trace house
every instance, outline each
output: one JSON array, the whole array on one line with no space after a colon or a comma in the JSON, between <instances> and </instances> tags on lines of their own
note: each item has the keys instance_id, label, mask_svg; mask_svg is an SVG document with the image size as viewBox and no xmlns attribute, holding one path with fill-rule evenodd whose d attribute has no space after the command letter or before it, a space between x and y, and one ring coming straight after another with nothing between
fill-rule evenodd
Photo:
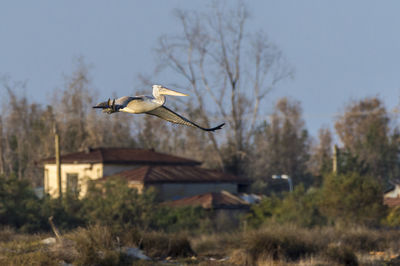
<instances>
[{"instance_id":1,"label":"house","mask_svg":"<svg viewBox=\"0 0 400 266\"><path fill-rule=\"evenodd\" d=\"M159 201L174 200L206 193L215 192L219 192L223 190L233 193L246 192L250 183L248 179L240 178L236 176L217 171L205 169L194 165L151 165L129 170L123 171L104 178L104 181L110 178L114 178L119 177L127 180L129 186L136 188L139 192L146 188L152 187L156 189Z\"/></svg>"},{"instance_id":2,"label":"house","mask_svg":"<svg viewBox=\"0 0 400 266\"><path fill-rule=\"evenodd\" d=\"M388 206L389 207L393 207L400 206L400 180L395 180L391 182L392 184L392 186L384 192L384 204Z\"/></svg>"},{"instance_id":3,"label":"house","mask_svg":"<svg viewBox=\"0 0 400 266\"><path fill-rule=\"evenodd\" d=\"M246 211L249 210L250 204L239 197L238 197L227 191L221 191L219 192L210 192L194 196L166 202L162 204L170 207L186 207L184 206L200 207L211 210L242 210Z\"/></svg>"},{"instance_id":4,"label":"house","mask_svg":"<svg viewBox=\"0 0 400 266\"><path fill-rule=\"evenodd\" d=\"M152 186L158 190L161 199L175 199L179 197L191 196L202 193L220 191L224 189L231 192L246 191L249 184L248 180L216 171L209 170L198 167L202 164L197 161L180 157L157 152L153 150L125 148L97 148L79 152L63 155L61 157L61 169L62 191L79 192L81 197L86 194L88 180L105 180L119 176L128 180L129 185L136 188L140 191L145 188ZM54 197L58 197L57 169L54 157L43 160L44 168L44 191Z\"/></svg>"},{"instance_id":5,"label":"house","mask_svg":"<svg viewBox=\"0 0 400 266\"><path fill-rule=\"evenodd\" d=\"M162 205L172 207L183 207L187 206L196 207L201 207L207 211L210 211L211 216L210 217L212 222L217 230L222 231L234 229L238 227L240 223L241 217L250 210L250 204L239 197L227 191L222 191L218 192L210 192L194 196L166 202L162 203Z\"/></svg>"}]
</instances>

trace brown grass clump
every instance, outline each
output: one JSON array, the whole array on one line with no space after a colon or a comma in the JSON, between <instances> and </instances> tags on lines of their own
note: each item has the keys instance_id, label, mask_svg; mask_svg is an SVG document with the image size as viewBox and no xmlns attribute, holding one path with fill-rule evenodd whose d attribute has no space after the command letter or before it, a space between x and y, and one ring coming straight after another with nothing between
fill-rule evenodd
<instances>
[{"instance_id":1,"label":"brown grass clump","mask_svg":"<svg viewBox=\"0 0 400 266\"><path fill-rule=\"evenodd\" d=\"M132 259L121 251L116 237L113 236L109 228L102 226L97 225L89 227L88 229L78 229L67 236L74 242L75 249L77 253L76 257L73 261L73 265L122 265L132 263Z\"/></svg>"},{"instance_id":2,"label":"brown grass clump","mask_svg":"<svg viewBox=\"0 0 400 266\"><path fill-rule=\"evenodd\" d=\"M343 245L329 245L326 250L322 252L324 257L325 257L330 261L336 262L337 263L341 265L355 266L359 265L358 264L357 256L356 256L352 249L347 246Z\"/></svg>"},{"instance_id":3,"label":"brown grass clump","mask_svg":"<svg viewBox=\"0 0 400 266\"><path fill-rule=\"evenodd\" d=\"M384 235L382 231L378 231L369 229L364 227L352 227L350 228L342 229L337 232L337 241L351 248L356 251L362 251L366 252L386 249L388 247L387 236Z\"/></svg>"},{"instance_id":4,"label":"brown grass clump","mask_svg":"<svg viewBox=\"0 0 400 266\"><path fill-rule=\"evenodd\" d=\"M245 249L249 252L252 262L255 263L260 259L270 258L274 260L297 260L303 257L316 253L318 250L317 242L312 241L305 231L298 228L287 226L289 227L267 228L249 233L244 240Z\"/></svg>"},{"instance_id":5,"label":"brown grass clump","mask_svg":"<svg viewBox=\"0 0 400 266\"><path fill-rule=\"evenodd\" d=\"M51 256L48 251L48 247L39 241L45 237L41 235L28 235L15 233L14 230L8 228L1 231L0 250L0 265L59 265L60 261L58 259Z\"/></svg>"},{"instance_id":6,"label":"brown grass clump","mask_svg":"<svg viewBox=\"0 0 400 266\"><path fill-rule=\"evenodd\" d=\"M199 236L193 237L191 239L191 243L194 250L199 256L205 256L210 257L221 258L229 255L234 250L241 248L242 244L243 235L240 233L223 233L221 234L207 234Z\"/></svg>"},{"instance_id":7,"label":"brown grass clump","mask_svg":"<svg viewBox=\"0 0 400 266\"><path fill-rule=\"evenodd\" d=\"M168 234L160 232L150 232L142 234L141 239L139 243L139 248L143 249L145 254L153 258L159 258L174 257L172 258L181 257L190 257L196 255L192 249L190 243L188 239L185 235L173 234Z\"/></svg>"}]
</instances>

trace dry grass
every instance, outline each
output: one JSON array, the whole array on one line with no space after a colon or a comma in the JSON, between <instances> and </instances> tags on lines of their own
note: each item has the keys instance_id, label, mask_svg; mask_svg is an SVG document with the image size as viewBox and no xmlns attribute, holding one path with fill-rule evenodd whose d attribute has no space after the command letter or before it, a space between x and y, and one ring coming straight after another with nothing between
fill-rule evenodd
<instances>
[{"instance_id":1,"label":"dry grass","mask_svg":"<svg viewBox=\"0 0 400 266\"><path fill-rule=\"evenodd\" d=\"M50 245L45 245L40 241L50 235L27 235L19 234L9 228L0 229L0 265L59 265L63 262L80 265L201 265L323 265L395 265L399 260L400 251L399 247L400 231L394 230L373 230L362 227L344 228L327 227L323 228L305 229L290 225L273 225L262 229L245 232L210 234L189 237L185 234L169 234L158 232L142 232L133 229L118 235L114 234L108 227L100 226L94 226L78 229L65 234L63 242ZM155 260L145 261L134 260L121 251L124 246L140 246L144 253ZM170 262L160 262L166 259Z\"/></svg>"},{"instance_id":2,"label":"dry grass","mask_svg":"<svg viewBox=\"0 0 400 266\"><path fill-rule=\"evenodd\" d=\"M212 257L220 259L229 255L233 251L237 249L241 248L242 244L243 234L238 232L234 233L209 234L192 237L190 240L192 246L195 252L200 256Z\"/></svg>"}]
</instances>

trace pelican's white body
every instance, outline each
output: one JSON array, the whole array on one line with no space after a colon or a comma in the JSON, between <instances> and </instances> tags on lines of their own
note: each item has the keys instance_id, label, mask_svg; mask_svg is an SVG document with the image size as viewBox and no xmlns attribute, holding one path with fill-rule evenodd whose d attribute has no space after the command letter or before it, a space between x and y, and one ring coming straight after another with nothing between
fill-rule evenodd
<instances>
[{"instance_id":1,"label":"pelican's white body","mask_svg":"<svg viewBox=\"0 0 400 266\"><path fill-rule=\"evenodd\" d=\"M166 99L164 95L181 96L187 96L186 94L180 93L166 88L160 85L153 85L153 96L141 96L129 97L125 96L116 100L114 103L125 107L119 109L119 111L136 114L149 112L159 107L164 105Z\"/></svg>"},{"instance_id":2,"label":"pelican's white body","mask_svg":"<svg viewBox=\"0 0 400 266\"><path fill-rule=\"evenodd\" d=\"M126 105L123 109L122 107L119 111L136 114L149 112L163 105L163 102L160 102L153 98L148 96L138 96L133 98L131 98L131 100L128 105Z\"/></svg>"}]
</instances>

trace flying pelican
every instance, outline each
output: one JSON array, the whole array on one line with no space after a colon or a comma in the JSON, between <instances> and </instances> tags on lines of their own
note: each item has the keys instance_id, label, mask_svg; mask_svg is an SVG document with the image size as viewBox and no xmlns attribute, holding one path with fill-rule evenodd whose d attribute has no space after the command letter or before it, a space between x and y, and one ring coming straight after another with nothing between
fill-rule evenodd
<instances>
[{"instance_id":1,"label":"flying pelican","mask_svg":"<svg viewBox=\"0 0 400 266\"><path fill-rule=\"evenodd\" d=\"M153 96L136 96L132 97L126 96L111 101L110 99L105 102L101 102L92 108L99 108L103 109L103 112L110 114L117 112L125 112L135 114L145 113L146 114L153 115L170 122L198 128L207 131L214 131L222 128L225 123L224 123L212 128L206 128L202 127L164 106L166 99L164 95L179 96L188 96L188 95L167 88L160 85L153 85Z\"/></svg>"}]
</instances>

